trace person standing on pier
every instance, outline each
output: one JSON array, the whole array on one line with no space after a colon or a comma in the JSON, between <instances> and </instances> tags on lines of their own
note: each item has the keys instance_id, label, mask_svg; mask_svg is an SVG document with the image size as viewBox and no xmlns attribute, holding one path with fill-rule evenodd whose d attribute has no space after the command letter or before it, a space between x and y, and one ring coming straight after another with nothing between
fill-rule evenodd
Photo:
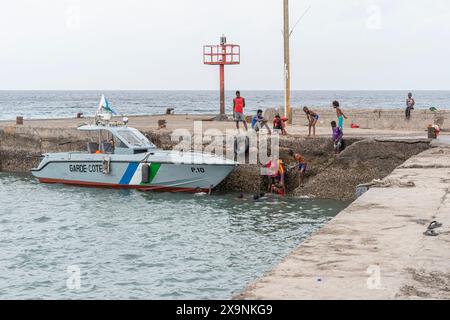
<instances>
[{"instance_id":1,"label":"person standing on pier","mask_svg":"<svg viewBox=\"0 0 450 320\"><path fill-rule=\"evenodd\" d=\"M244 114L245 103L245 99L240 95L240 91L236 91L236 98L233 99L233 105L234 119L236 123L236 127L238 131L239 129L239 122L243 122L246 132L248 129Z\"/></svg>"},{"instance_id":2,"label":"person standing on pier","mask_svg":"<svg viewBox=\"0 0 450 320\"><path fill-rule=\"evenodd\" d=\"M412 92L408 93L408 96L406 100L406 107L405 114L406 120L410 120L411 114L411 110L413 110L415 105L415 101L412 96Z\"/></svg>"},{"instance_id":3,"label":"person standing on pier","mask_svg":"<svg viewBox=\"0 0 450 320\"><path fill-rule=\"evenodd\" d=\"M313 130L313 136L315 136L316 129L315 127L319 119L319 115L315 112L311 110L307 107L305 106L303 109L306 115L308 120L309 132L308 137L311 137L311 127Z\"/></svg>"},{"instance_id":4,"label":"person standing on pier","mask_svg":"<svg viewBox=\"0 0 450 320\"><path fill-rule=\"evenodd\" d=\"M347 117L343 112L338 101L333 101L332 105L335 109L337 114L338 121L338 125L343 131L343 124L344 118L347 119Z\"/></svg>"}]
</instances>

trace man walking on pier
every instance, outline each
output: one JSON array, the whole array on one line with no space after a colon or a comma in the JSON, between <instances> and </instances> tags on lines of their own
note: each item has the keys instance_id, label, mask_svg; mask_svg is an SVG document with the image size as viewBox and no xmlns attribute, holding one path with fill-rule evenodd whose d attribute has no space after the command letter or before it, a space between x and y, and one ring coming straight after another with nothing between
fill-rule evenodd
<instances>
[{"instance_id":1,"label":"man walking on pier","mask_svg":"<svg viewBox=\"0 0 450 320\"><path fill-rule=\"evenodd\" d=\"M238 129L239 131L239 122L243 122L246 132L248 129L244 114L245 103L245 99L244 98L240 96L240 91L236 91L236 98L234 98L233 103L234 121L235 119L237 131Z\"/></svg>"}]
</instances>

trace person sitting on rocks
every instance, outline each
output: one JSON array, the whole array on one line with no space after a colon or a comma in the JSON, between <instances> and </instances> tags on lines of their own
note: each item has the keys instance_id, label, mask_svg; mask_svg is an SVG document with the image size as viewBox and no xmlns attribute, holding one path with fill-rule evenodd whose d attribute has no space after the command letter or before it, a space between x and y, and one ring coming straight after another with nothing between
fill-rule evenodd
<instances>
[{"instance_id":1,"label":"person sitting on rocks","mask_svg":"<svg viewBox=\"0 0 450 320\"><path fill-rule=\"evenodd\" d=\"M300 187L304 187L304 179L306 171L307 166L307 162L303 156L298 153L294 153L294 151L293 150L289 150L289 152L290 156L294 158L296 162L295 168L298 170L299 174L299 185Z\"/></svg>"},{"instance_id":2,"label":"person sitting on rocks","mask_svg":"<svg viewBox=\"0 0 450 320\"><path fill-rule=\"evenodd\" d=\"M263 112L260 108L257 112L257 114L253 117L251 125L253 129L257 132L258 132L264 127L267 129L269 134L271 134L271 131L268 125L267 124L268 120L263 116Z\"/></svg>"},{"instance_id":3,"label":"person sitting on rocks","mask_svg":"<svg viewBox=\"0 0 450 320\"><path fill-rule=\"evenodd\" d=\"M285 122L289 120L288 118L284 117L282 117L278 114L276 114L275 118L273 121L273 126L274 130L277 130L281 131L281 135L287 135L287 132L285 128Z\"/></svg>"},{"instance_id":4,"label":"person sitting on rocks","mask_svg":"<svg viewBox=\"0 0 450 320\"><path fill-rule=\"evenodd\" d=\"M334 148L335 154L339 154L340 151L342 147L343 132L341 128L338 126L337 125L336 121L332 121L331 123L332 131L332 137L334 145Z\"/></svg>"}]
</instances>

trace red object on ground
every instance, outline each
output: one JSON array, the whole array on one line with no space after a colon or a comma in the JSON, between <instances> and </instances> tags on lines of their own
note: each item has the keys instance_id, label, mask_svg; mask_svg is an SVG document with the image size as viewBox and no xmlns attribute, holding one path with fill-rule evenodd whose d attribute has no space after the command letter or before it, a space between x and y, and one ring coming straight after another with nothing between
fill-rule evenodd
<instances>
[{"instance_id":1,"label":"red object on ground","mask_svg":"<svg viewBox=\"0 0 450 320\"><path fill-rule=\"evenodd\" d=\"M360 126L356 124L353 124L352 122L351 127L352 128L360 128Z\"/></svg>"},{"instance_id":2,"label":"red object on ground","mask_svg":"<svg viewBox=\"0 0 450 320\"><path fill-rule=\"evenodd\" d=\"M439 126L438 125L434 125L430 124L428 125L428 129L430 132L430 129L434 131L434 133L436 136L436 137L440 134L441 130Z\"/></svg>"}]
</instances>

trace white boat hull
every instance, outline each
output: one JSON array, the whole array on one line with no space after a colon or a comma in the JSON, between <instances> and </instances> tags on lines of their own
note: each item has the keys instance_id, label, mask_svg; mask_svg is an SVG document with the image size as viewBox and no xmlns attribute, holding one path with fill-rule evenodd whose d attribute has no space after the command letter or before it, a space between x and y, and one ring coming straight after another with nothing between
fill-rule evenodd
<instances>
[{"instance_id":1,"label":"white boat hull","mask_svg":"<svg viewBox=\"0 0 450 320\"><path fill-rule=\"evenodd\" d=\"M150 156L144 154L131 156L115 155L73 153L50 154L46 155L39 167L32 170L32 174L44 183L59 183L97 187L132 188L136 189L177 192L192 192L205 191L215 187L230 174L236 165L234 162L213 157L201 158L197 157L191 158L191 163L183 163L183 157L177 163L164 161L169 153L165 152L165 157L162 153ZM104 160L109 158L109 172L103 172Z\"/></svg>"}]
</instances>

